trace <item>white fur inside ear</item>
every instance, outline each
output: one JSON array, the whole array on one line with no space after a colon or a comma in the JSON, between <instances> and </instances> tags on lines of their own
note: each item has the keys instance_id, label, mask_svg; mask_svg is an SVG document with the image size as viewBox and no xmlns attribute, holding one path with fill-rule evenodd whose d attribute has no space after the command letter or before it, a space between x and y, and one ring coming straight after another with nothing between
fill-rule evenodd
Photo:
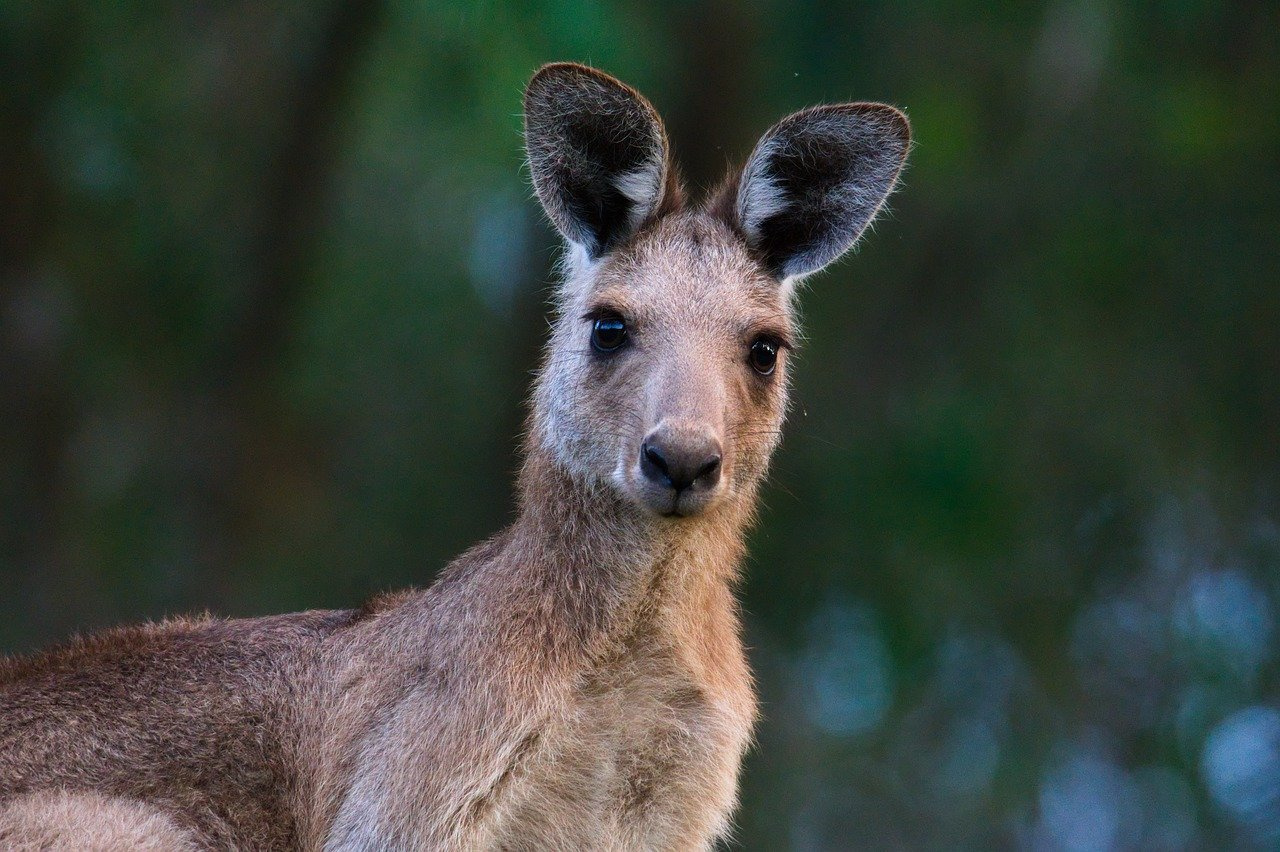
<instances>
[{"instance_id":1,"label":"white fur inside ear","mask_svg":"<svg viewBox=\"0 0 1280 852\"><path fill-rule=\"evenodd\" d=\"M628 217L630 227L636 227L648 217L657 206L662 189L663 180L661 159L653 159L632 170L618 174L612 179L615 186L633 205Z\"/></svg>"},{"instance_id":2,"label":"white fur inside ear","mask_svg":"<svg viewBox=\"0 0 1280 852\"><path fill-rule=\"evenodd\" d=\"M576 241L566 240L565 250L560 260L558 296L557 300L562 307L568 307L583 297L592 287L600 261L593 260L586 246Z\"/></svg>"},{"instance_id":3,"label":"white fur inside ear","mask_svg":"<svg viewBox=\"0 0 1280 852\"><path fill-rule=\"evenodd\" d=\"M761 237L760 228L763 223L787 207L788 200L784 191L769 170L769 164L773 157L776 145L775 140L768 140L757 149L744 169L740 182L736 205L736 213L747 240L753 244L757 244Z\"/></svg>"},{"instance_id":4,"label":"white fur inside ear","mask_svg":"<svg viewBox=\"0 0 1280 852\"><path fill-rule=\"evenodd\" d=\"M784 300L790 304L794 302L804 276L802 275L788 275L781 279L781 288Z\"/></svg>"}]
</instances>

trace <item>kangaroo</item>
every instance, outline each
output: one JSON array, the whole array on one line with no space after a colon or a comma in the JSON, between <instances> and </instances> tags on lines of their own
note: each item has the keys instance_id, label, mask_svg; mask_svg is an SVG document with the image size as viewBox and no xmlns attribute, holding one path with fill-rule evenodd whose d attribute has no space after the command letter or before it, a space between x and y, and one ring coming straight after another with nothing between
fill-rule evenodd
<instances>
[{"instance_id":1,"label":"kangaroo","mask_svg":"<svg viewBox=\"0 0 1280 852\"><path fill-rule=\"evenodd\" d=\"M898 180L911 140L907 119L891 106L859 102L810 108L783 119L763 136L745 163L702 203L686 202L659 115L640 93L582 64L551 64L535 73L524 95L526 146L536 196L567 244L550 337L531 399L513 524L449 564L430 588L378 596L355 611L317 611L253 619L187 618L109 631L27 658L0 661L0 849L286 849L337 850L706 849L730 833L740 764L751 739L757 703L742 644L734 589L760 486L784 423L796 284L852 247Z\"/></svg>"}]
</instances>

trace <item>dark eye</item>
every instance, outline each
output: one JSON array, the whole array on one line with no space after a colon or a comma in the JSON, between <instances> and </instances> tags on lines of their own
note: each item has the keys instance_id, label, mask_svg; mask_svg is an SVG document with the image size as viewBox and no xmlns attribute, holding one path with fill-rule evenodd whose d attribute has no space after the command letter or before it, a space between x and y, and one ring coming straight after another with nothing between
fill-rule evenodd
<instances>
[{"instance_id":1,"label":"dark eye","mask_svg":"<svg viewBox=\"0 0 1280 852\"><path fill-rule=\"evenodd\" d=\"M767 376L774 372L778 355L779 344L773 340L762 337L757 339L752 343L749 351L748 362L753 369L762 376Z\"/></svg>"},{"instance_id":2,"label":"dark eye","mask_svg":"<svg viewBox=\"0 0 1280 852\"><path fill-rule=\"evenodd\" d=\"M615 352L625 343L627 336L626 324L622 317L615 315L600 316L594 320L591 338L592 347L597 351L603 353Z\"/></svg>"}]
</instances>

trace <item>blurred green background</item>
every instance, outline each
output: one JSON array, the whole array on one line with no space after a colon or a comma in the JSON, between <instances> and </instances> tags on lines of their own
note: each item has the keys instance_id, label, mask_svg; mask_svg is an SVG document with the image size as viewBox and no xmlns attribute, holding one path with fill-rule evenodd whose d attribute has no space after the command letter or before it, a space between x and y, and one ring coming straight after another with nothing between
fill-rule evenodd
<instances>
[{"instance_id":1,"label":"blurred green background","mask_svg":"<svg viewBox=\"0 0 1280 852\"><path fill-rule=\"evenodd\" d=\"M375 590L429 582L440 565L509 518L514 455L557 249L522 168L519 108L523 82L545 60L586 60L641 88L666 117L690 184L708 187L781 115L815 102L878 98L907 109L918 141L893 207L853 258L816 278L804 298L805 331L787 440L777 460L742 590L765 715L745 775L738 841L746 849L955 848L1280 848L1280 146L1280 7L1273 3L955 2L447 2L352 0L157 3L1 0L0 34L0 650L23 651L84 629L202 608L234 615L353 605Z\"/></svg>"}]
</instances>

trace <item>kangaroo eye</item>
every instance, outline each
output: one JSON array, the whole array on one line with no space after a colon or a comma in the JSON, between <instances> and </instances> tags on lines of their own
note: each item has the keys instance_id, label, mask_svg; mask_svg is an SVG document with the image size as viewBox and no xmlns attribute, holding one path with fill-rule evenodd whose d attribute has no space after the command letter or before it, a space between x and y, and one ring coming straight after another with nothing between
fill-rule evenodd
<instances>
[{"instance_id":1,"label":"kangaroo eye","mask_svg":"<svg viewBox=\"0 0 1280 852\"><path fill-rule=\"evenodd\" d=\"M594 320L591 338L591 345L597 351L603 353L611 353L616 351L625 343L627 336L626 324L622 317L615 315L600 316Z\"/></svg>"},{"instance_id":2,"label":"kangaroo eye","mask_svg":"<svg viewBox=\"0 0 1280 852\"><path fill-rule=\"evenodd\" d=\"M772 374L775 370L779 346L776 342L767 338L759 338L752 343L749 351L748 362L753 369L760 375L765 376Z\"/></svg>"}]
</instances>

